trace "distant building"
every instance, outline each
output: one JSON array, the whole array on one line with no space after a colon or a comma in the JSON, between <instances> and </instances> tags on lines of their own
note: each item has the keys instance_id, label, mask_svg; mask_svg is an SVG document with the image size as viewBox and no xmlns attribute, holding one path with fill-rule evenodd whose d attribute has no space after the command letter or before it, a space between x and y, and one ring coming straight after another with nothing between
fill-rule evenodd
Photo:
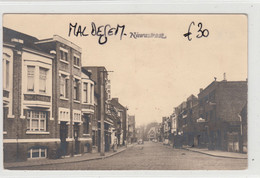
<instances>
[{"instance_id":1,"label":"distant building","mask_svg":"<svg viewBox=\"0 0 260 178\"><path fill-rule=\"evenodd\" d=\"M151 127L149 131L148 130L148 134L147 137L149 141L152 141L157 138L157 128L155 127Z\"/></svg>"},{"instance_id":2,"label":"distant building","mask_svg":"<svg viewBox=\"0 0 260 178\"><path fill-rule=\"evenodd\" d=\"M128 143L132 143L137 141L136 136L135 121L135 116L133 115L129 115L128 118Z\"/></svg>"},{"instance_id":3,"label":"distant building","mask_svg":"<svg viewBox=\"0 0 260 178\"><path fill-rule=\"evenodd\" d=\"M121 133L119 139L118 137L119 141L120 146L121 145L125 145L127 140L127 124L128 126L127 121L128 123L127 110L128 110L126 106L125 108L122 104L119 103L119 99L117 98L112 98L110 102L113 107L115 107L118 112L118 117L120 118L120 122L121 126L120 125Z\"/></svg>"}]
</instances>

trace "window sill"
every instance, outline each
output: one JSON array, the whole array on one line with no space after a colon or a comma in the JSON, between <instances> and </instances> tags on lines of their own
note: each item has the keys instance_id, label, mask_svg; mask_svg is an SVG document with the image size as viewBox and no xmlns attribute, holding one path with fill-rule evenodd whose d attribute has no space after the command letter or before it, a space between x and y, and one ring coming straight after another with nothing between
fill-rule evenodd
<instances>
[{"instance_id":1,"label":"window sill","mask_svg":"<svg viewBox=\"0 0 260 178\"><path fill-rule=\"evenodd\" d=\"M80 66L74 65L73 65L75 68L80 69Z\"/></svg>"},{"instance_id":2,"label":"window sill","mask_svg":"<svg viewBox=\"0 0 260 178\"><path fill-rule=\"evenodd\" d=\"M8 133L5 131L3 131L3 135L6 135Z\"/></svg>"},{"instance_id":3,"label":"window sill","mask_svg":"<svg viewBox=\"0 0 260 178\"><path fill-rule=\"evenodd\" d=\"M34 158L27 158L28 161L32 160L31 161L39 159L46 159L46 157L36 157Z\"/></svg>"},{"instance_id":4,"label":"window sill","mask_svg":"<svg viewBox=\"0 0 260 178\"><path fill-rule=\"evenodd\" d=\"M66 64L69 64L69 62L62 59L60 59L60 61Z\"/></svg>"},{"instance_id":5,"label":"window sill","mask_svg":"<svg viewBox=\"0 0 260 178\"><path fill-rule=\"evenodd\" d=\"M4 88L2 89L8 92L10 92L10 89L8 88Z\"/></svg>"},{"instance_id":6,"label":"window sill","mask_svg":"<svg viewBox=\"0 0 260 178\"><path fill-rule=\"evenodd\" d=\"M28 91L24 92L24 95L37 95L46 96L50 96L52 95L48 93L38 92L31 91Z\"/></svg>"},{"instance_id":7,"label":"window sill","mask_svg":"<svg viewBox=\"0 0 260 178\"><path fill-rule=\"evenodd\" d=\"M90 134L83 134L83 136L90 137Z\"/></svg>"},{"instance_id":8,"label":"window sill","mask_svg":"<svg viewBox=\"0 0 260 178\"><path fill-rule=\"evenodd\" d=\"M37 131L26 131L26 134L31 135L49 135L50 133L51 132Z\"/></svg>"},{"instance_id":9,"label":"window sill","mask_svg":"<svg viewBox=\"0 0 260 178\"><path fill-rule=\"evenodd\" d=\"M8 115L7 118L14 119L16 117L13 115Z\"/></svg>"},{"instance_id":10,"label":"window sill","mask_svg":"<svg viewBox=\"0 0 260 178\"><path fill-rule=\"evenodd\" d=\"M68 101L70 99L63 97L60 96L61 101L62 100L64 100Z\"/></svg>"},{"instance_id":11,"label":"window sill","mask_svg":"<svg viewBox=\"0 0 260 178\"><path fill-rule=\"evenodd\" d=\"M80 101L76 100L73 101L76 103L80 103Z\"/></svg>"},{"instance_id":12,"label":"window sill","mask_svg":"<svg viewBox=\"0 0 260 178\"><path fill-rule=\"evenodd\" d=\"M82 104L86 105L90 105L94 106L94 103L83 102Z\"/></svg>"}]
</instances>

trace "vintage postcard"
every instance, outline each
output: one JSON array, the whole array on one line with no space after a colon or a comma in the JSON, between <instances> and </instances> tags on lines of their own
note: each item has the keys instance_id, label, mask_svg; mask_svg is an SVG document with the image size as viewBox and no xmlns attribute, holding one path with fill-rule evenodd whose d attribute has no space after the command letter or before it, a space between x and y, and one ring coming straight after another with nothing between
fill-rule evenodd
<instances>
[{"instance_id":1,"label":"vintage postcard","mask_svg":"<svg viewBox=\"0 0 260 178\"><path fill-rule=\"evenodd\" d=\"M97 14L18 14L3 14L2 42L3 128L3 161L4 169L17 170L243 170L248 168L248 119L247 114L248 92L248 16L243 14Z\"/></svg>"}]
</instances>

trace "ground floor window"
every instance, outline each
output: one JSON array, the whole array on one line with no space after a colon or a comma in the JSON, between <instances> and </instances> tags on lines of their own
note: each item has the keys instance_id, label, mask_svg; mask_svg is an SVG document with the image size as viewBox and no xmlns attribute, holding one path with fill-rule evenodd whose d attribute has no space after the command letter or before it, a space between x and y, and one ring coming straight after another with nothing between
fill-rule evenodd
<instances>
[{"instance_id":1,"label":"ground floor window","mask_svg":"<svg viewBox=\"0 0 260 178\"><path fill-rule=\"evenodd\" d=\"M42 111L29 111L31 110L27 111L27 130L32 131L46 131L46 125L47 113Z\"/></svg>"},{"instance_id":2,"label":"ground floor window","mask_svg":"<svg viewBox=\"0 0 260 178\"><path fill-rule=\"evenodd\" d=\"M46 158L47 156L47 148L32 148L28 150L27 158Z\"/></svg>"}]
</instances>

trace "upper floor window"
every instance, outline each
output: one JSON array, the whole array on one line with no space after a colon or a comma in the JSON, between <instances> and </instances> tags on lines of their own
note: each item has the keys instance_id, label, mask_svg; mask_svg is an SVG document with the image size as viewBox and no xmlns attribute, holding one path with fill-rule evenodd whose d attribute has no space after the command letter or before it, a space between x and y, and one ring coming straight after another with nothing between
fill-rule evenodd
<instances>
[{"instance_id":1,"label":"upper floor window","mask_svg":"<svg viewBox=\"0 0 260 178\"><path fill-rule=\"evenodd\" d=\"M60 96L66 98L68 98L68 89L69 85L68 87L68 81L67 76L62 74L60 78Z\"/></svg>"},{"instance_id":2,"label":"upper floor window","mask_svg":"<svg viewBox=\"0 0 260 178\"><path fill-rule=\"evenodd\" d=\"M35 92L46 93L47 91L47 81L48 69L36 66L27 66L27 91L31 92Z\"/></svg>"},{"instance_id":3,"label":"upper floor window","mask_svg":"<svg viewBox=\"0 0 260 178\"><path fill-rule=\"evenodd\" d=\"M5 87L8 88L9 88L9 79L10 73L9 75L10 69L10 62L6 60L6 70L5 83Z\"/></svg>"},{"instance_id":4,"label":"upper floor window","mask_svg":"<svg viewBox=\"0 0 260 178\"><path fill-rule=\"evenodd\" d=\"M27 111L27 130L32 131L46 131L46 125L47 113L42 111Z\"/></svg>"},{"instance_id":5,"label":"upper floor window","mask_svg":"<svg viewBox=\"0 0 260 178\"><path fill-rule=\"evenodd\" d=\"M13 79L9 78L12 77L12 68L9 67L12 67L11 62L11 56L8 54L4 52L3 55L3 59L2 63L3 67L3 88L6 89L10 89L11 81Z\"/></svg>"},{"instance_id":6,"label":"upper floor window","mask_svg":"<svg viewBox=\"0 0 260 178\"><path fill-rule=\"evenodd\" d=\"M93 84L91 84L90 87L90 103L93 103L93 96L94 98L93 89Z\"/></svg>"},{"instance_id":7,"label":"upper floor window","mask_svg":"<svg viewBox=\"0 0 260 178\"><path fill-rule=\"evenodd\" d=\"M60 59L66 61L68 61L68 53L64 51L60 50Z\"/></svg>"},{"instance_id":8,"label":"upper floor window","mask_svg":"<svg viewBox=\"0 0 260 178\"><path fill-rule=\"evenodd\" d=\"M88 83L84 83L83 86L83 95L82 98L83 96L83 101L84 103L88 103Z\"/></svg>"},{"instance_id":9,"label":"upper floor window","mask_svg":"<svg viewBox=\"0 0 260 178\"><path fill-rule=\"evenodd\" d=\"M79 100L79 80L78 79L74 79L73 84L73 89L74 87L73 92L73 99L75 100Z\"/></svg>"},{"instance_id":10,"label":"upper floor window","mask_svg":"<svg viewBox=\"0 0 260 178\"><path fill-rule=\"evenodd\" d=\"M79 57L74 56L74 63L73 64L77 66L80 66L80 61Z\"/></svg>"},{"instance_id":11,"label":"upper floor window","mask_svg":"<svg viewBox=\"0 0 260 178\"><path fill-rule=\"evenodd\" d=\"M33 66L27 66L27 91L34 91L34 87L35 85L34 81L35 71L35 67Z\"/></svg>"},{"instance_id":12,"label":"upper floor window","mask_svg":"<svg viewBox=\"0 0 260 178\"><path fill-rule=\"evenodd\" d=\"M46 88L47 74L47 69L41 68L40 68L39 83L39 91L45 93L46 92Z\"/></svg>"}]
</instances>

